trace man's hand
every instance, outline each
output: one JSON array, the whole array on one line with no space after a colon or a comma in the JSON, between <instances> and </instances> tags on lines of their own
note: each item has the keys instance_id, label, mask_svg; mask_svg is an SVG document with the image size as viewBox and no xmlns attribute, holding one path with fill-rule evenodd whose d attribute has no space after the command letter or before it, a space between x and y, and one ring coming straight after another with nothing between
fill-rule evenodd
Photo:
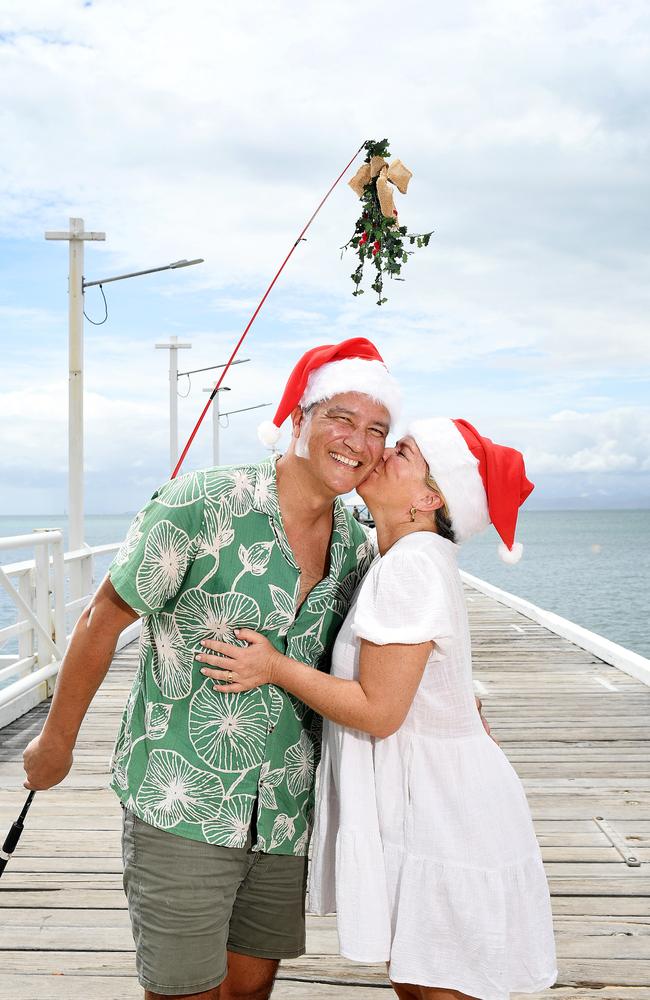
<instances>
[{"instance_id":1,"label":"man's hand","mask_svg":"<svg viewBox=\"0 0 650 1000\"><path fill-rule=\"evenodd\" d=\"M77 623L60 667L51 706L41 734L31 741L22 756L27 777L24 786L29 789L40 790L50 788L63 780L72 766L74 747L79 729L89 705L108 669L121 631L137 618L137 614L122 600L106 576L89 605L82 613Z\"/></svg>"},{"instance_id":2,"label":"man's hand","mask_svg":"<svg viewBox=\"0 0 650 1000\"><path fill-rule=\"evenodd\" d=\"M24 787L31 790L45 790L61 782L69 772L73 762L73 746L67 741L49 736L43 731L29 743L23 754L23 762L26 775Z\"/></svg>"},{"instance_id":3,"label":"man's hand","mask_svg":"<svg viewBox=\"0 0 650 1000\"><path fill-rule=\"evenodd\" d=\"M235 636L246 643L244 647L213 640L203 640L201 644L204 648L203 652L195 657L201 664L209 664L201 668L201 673L217 682L212 689L229 694L246 691L272 682L274 660L280 655L267 638L261 634L247 628L235 629Z\"/></svg>"}]
</instances>

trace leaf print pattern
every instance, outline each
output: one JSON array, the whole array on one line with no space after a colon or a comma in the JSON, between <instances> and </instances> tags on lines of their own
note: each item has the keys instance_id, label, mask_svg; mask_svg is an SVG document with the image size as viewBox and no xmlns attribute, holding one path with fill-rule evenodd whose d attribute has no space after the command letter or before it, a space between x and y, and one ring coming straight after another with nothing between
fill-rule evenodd
<instances>
[{"instance_id":1,"label":"leaf print pattern","mask_svg":"<svg viewBox=\"0 0 650 1000\"><path fill-rule=\"evenodd\" d=\"M208 843L216 843L231 848L242 848L246 846L254 800L254 796L246 794L239 794L225 800L216 818L205 821L202 826L202 830Z\"/></svg>"},{"instance_id":2,"label":"leaf print pattern","mask_svg":"<svg viewBox=\"0 0 650 1000\"><path fill-rule=\"evenodd\" d=\"M156 523L148 534L143 558L136 575L136 589L143 602L151 609L161 608L169 598L178 592L185 572L189 555L190 539L186 532L166 519Z\"/></svg>"},{"instance_id":3,"label":"leaf print pattern","mask_svg":"<svg viewBox=\"0 0 650 1000\"><path fill-rule=\"evenodd\" d=\"M274 685L268 685L269 703L268 707L269 717L269 726L274 729L278 722L284 703L284 694Z\"/></svg>"},{"instance_id":4,"label":"leaf print pattern","mask_svg":"<svg viewBox=\"0 0 650 1000\"><path fill-rule=\"evenodd\" d=\"M297 636L291 636L288 642L287 649L287 657L308 665L317 666L324 653L324 647L318 636L308 633Z\"/></svg>"},{"instance_id":5,"label":"leaf print pattern","mask_svg":"<svg viewBox=\"0 0 650 1000\"><path fill-rule=\"evenodd\" d=\"M309 830L307 827L299 838L295 842L293 849L294 856L304 856L307 854L309 839Z\"/></svg>"},{"instance_id":6,"label":"leaf print pattern","mask_svg":"<svg viewBox=\"0 0 650 1000\"><path fill-rule=\"evenodd\" d=\"M294 555L282 526L279 511L276 517L271 518L270 523L277 545L287 562L293 567L298 569Z\"/></svg>"},{"instance_id":7,"label":"leaf print pattern","mask_svg":"<svg viewBox=\"0 0 650 1000\"><path fill-rule=\"evenodd\" d=\"M174 613L174 620L183 638L188 646L198 648L202 639L214 639L239 645L244 644L234 636L234 629L242 627L257 629L260 624L261 614L259 606L253 598L240 593L210 594L198 588L191 588L184 592L178 601Z\"/></svg>"},{"instance_id":8,"label":"leaf print pattern","mask_svg":"<svg viewBox=\"0 0 650 1000\"><path fill-rule=\"evenodd\" d=\"M310 788L314 774L315 766L315 757L313 745L307 733L303 731L298 742L286 750L284 758L286 769L288 786L293 795L296 796Z\"/></svg>"},{"instance_id":9,"label":"leaf print pattern","mask_svg":"<svg viewBox=\"0 0 650 1000\"><path fill-rule=\"evenodd\" d=\"M243 517L252 510L254 483L249 471L244 468L235 468L227 471L221 470L206 474L205 483L206 495L211 499L227 504L235 517Z\"/></svg>"},{"instance_id":10,"label":"leaf print pattern","mask_svg":"<svg viewBox=\"0 0 650 1000\"><path fill-rule=\"evenodd\" d=\"M150 702L146 704L145 719L145 734L147 739L152 740L158 740L164 737L168 729L172 706L164 703L158 703Z\"/></svg>"},{"instance_id":11,"label":"leaf print pattern","mask_svg":"<svg viewBox=\"0 0 650 1000\"><path fill-rule=\"evenodd\" d=\"M341 499L337 497L334 503L334 514L333 521L334 530L339 533L342 542L344 546L349 547L351 541L350 534L350 529L348 521L348 516L345 505Z\"/></svg>"},{"instance_id":12,"label":"leaf print pattern","mask_svg":"<svg viewBox=\"0 0 650 1000\"><path fill-rule=\"evenodd\" d=\"M159 503L170 508L182 507L196 502L202 498L202 475L195 472L186 474L170 481L162 487L155 499Z\"/></svg>"},{"instance_id":13,"label":"leaf print pattern","mask_svg":"<svg viewBox=\"0 0 650 1000\"><path fill-rule=\"evenodd\" d=\"M136 797L136 805L143 811L147 822L164 829L172 828L182 821L189 823L201 823L217 814L224 796L224 787L218 776L194 767L179 752L161 749L150 752L145 776Z\"/></svg>"},{"instance_id":14,"label":"leaf print pattern","mask_svg":"<svg viewBox=\"0 0 650 1000\"><path fill-rule=\"evenodd\" d=\"M343 618L346 616L353 598L356 590L361 580L361 576L355 568L341 582L337 584L333 598L330 605L330 610L334 613Z\"/></svg>"},{"instance_id":15,"label":"leaf print pattern","mask_svg":"<svg viewBox=\"0 0 650 1000\"><path fill-rule=\"evenodd\" d=\"M300 582L298 578L296 585L296 590L292 596L281 588L273 584L269 584L269 589L274 608L267 616L263 625L263 630L276 630L280 636L285 635L293 623L295 617L297 597Z\"/></svg>"},{"instance_id":16,"label":"leaf print pattern","mask_svg":"<svg viewBox=\"0 0 650 1000\"><path fill-rule=\"evenodd\" d=\"M316 585L307 598L306 603L309 611L314 614L321 615L329 610L334 602L337 588L337 580L332 577L328 577Z\"/></svg>"},{"instance_id":17,"label":"leaf print pattern","mask_svg":"<svg viewBox=\"0 0 650 1000\"><path fill-rule=\"evenodd\" d=\"M306 704L293 694L289 694L288 698L292 706L295 717L300 721L304 720L305 716L309 710Z\"/></svg>"},{"instance_id":18,"label":"leaf print pattern","mask_svg":"<svg viewBox=\"0 0 650 1000\"><path fill-rule=\"evenodd\" d=\"M110 767L114 780L122 790L128 790L128 767L130 760L132 745L132 737L128 722L125 722L121 728L114 749Z\"/></svg>"},{"instance_id":19,"label":"leaf print pattern","mask_svg":"<svg viewBox=\"0 0 650 1000\"><path fill-rule=\"evenodd\" d=\"M142 536L142 532L141 527L145 512L142 509L134 518L130 525L125 538L115 557L114 561L116 565L122 565L126 564L134 552Z\"/></svg>"},{"instance_id":20,"label":"leaf print pattern","mask_svg":"<svg viewBox=\"0 0 650 1000\"><path fill-rule=\"evenodd\" d=\"M280 813L276 818L273 825L271 836L271 849L279 846L287 840L293 838L295 831L295 817L290 817L286 814Z\"/></svg>"},{"instance_id":21,"label":"leaf print pattern","mask_svg":"<svg viewBox=\"0 0 650 1000\"><path fill-rule=\"evenodd\" d=\"M251 768L259 764L263 756L267 724L267 715L260 689L229 695L213 691L211 680L207 680L198 690L191 700L189 715L189 734L191 742L198 756L217 771L235 773Z\"/></svg>"},{"instance_id":22,"label":"leaf print pattern","mask_svg":"<svg viewBox=\"0 0 650 1000\"><path fill-rule=\"evenodd\" d=\"M346 554L348 550L346 546L339 542L334 542L331 547L330 558L330 575L338 577L342 571Z\"/></svg>"},{"instance_id":23,"label":"leaf print pattern","mask_svg":"<svg viewBox=\"0 0 650 1000\"><path fill-rule=\"evenodd\" d=\"M202 538L196 558L212 557L214 561L213 571L218 568L221 550L229 546L235 537L235 533L232 527L232 518L227 508L220 505L214 505L207 502L204 509L204 525Z\"/></svg>"},{"instance_id":24,"label":"leaf print pattern","mask_svg":"<svg viewBox=\"0 0 650 1000\"><path fill-rule=\"evenodd\" d=\"M363 542L357 546L356 553L357 564L356 569L360 578L364 577L371 564L374 560L378 553L377 547L373 538L369 537Z\"/></svg>"},{"instance_id":25,"label":"leaf print pattern","mask_svg":"<svg viewBox=\"0 0 650 1000\"><path fill-rule=\"evenodd\" d=\"M316 635L306 633L299 636L291 636L287 645L287 656L301 663L317 668L325 652L324 646ZM303 721L308 710L304 702L290 693L288 697L293 709L294 714L298 720Z\"/></svg>"},{"instance_id":26,"label":"leaf print pattern","mask_svg":"<svg viewBox=\"0 0 650 1000\"><path fill-rule=\"evenodd\" d=\"M272 551L274 546L274 542L255 542L247 549L243 544L239 546L238 555L243 567L241 575L245 573L251 573L255 576L261 576L266 572ZM232 584L234 589L235 583Z\"/></svg>"},{"instance_id":27,"label":"leaf print pattern","mask_svg":"<svg viewBox=\"0 0 650 1000\"><path fill-rule=\"evenodd\" d=\"M278 505L278 498L275 473L275 468L264 464L258 466L254 494L254 505L256 509L268 515L273 515Z\"/></svg>"},{"instance_id":28,"label":"leaf print pattern","mask_svg":"<svg viewBox=\"0 0 650 1000\"><path fill-rule=\"evenodd\" d=\"M258 789L260 805L263 808L275 810L278 808L274 789L284 780L285 774L285 768L270 769L270 763L266 760L261 768Z\"/></svg>"},{"instance_id":29,"label":"leaf print pattern","mask_svg":"<svg viewBox=\"0 0 650 1000\"><path fill-rule=\"evenodd\" d=\"M155 683L166 698L177 700L187 697L191 692L194 659L190 648L185 644L172 615L162 613L151 617L152 640L155 650L152 662L152 672Z\"/></svg>"},{"instance_id":30,"label":"leaf print pattern","mask_svg":"<svg viewBox=\"0 0 650 1000\"><path fill-rule=\"evenodd\" d=\"M306 853L316 763L319 718L303 703L271 684L257 693L225 695L212 691L212 682L203 678L194 659L202 638L214 637L241 645L233 636L236 626L263 629L277 646L299 661L317 668L326 661L325 640L329 643L338 624L337 615L353 592L355 561L359 578L375 554L360 527L348 517L336 501L329 574L297 612L299 572L284 531L277 495L274 461L268 459L257 465L195 474L164 485L134 521L121 552L122 564L114 561L115 586L120 594L143 614L137 676L127 703L113 759L113 786L121 800L146 821L186 838L245 846L253 803L259 801L256 849L300 855ZM149 598L171 603L148 606L138 588ZM180 581L171 599L167 595L173 579ZM236 591L232 583L244 571Z\"/></svg>"}]
</instances>

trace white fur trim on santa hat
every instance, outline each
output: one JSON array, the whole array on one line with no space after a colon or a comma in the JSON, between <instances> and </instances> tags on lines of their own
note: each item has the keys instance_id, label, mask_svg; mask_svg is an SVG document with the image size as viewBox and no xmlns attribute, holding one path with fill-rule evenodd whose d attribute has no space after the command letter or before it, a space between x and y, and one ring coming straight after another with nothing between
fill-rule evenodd
<instances>
[{"instance_id":1,"label":"white fur trim on santa hat","mask_svg":"<svg viewBox=\"0 0 650 1000\"><path fill-rule=\"evenodd\" d=\"M511 549L508 549L504 542L500 542L498 549L499 556L502 561L508 564L515 564L519 562L523 554L523 544L519 542L514 542Z\"/></svg>"},{"instance_id":2,"label":"white fur trim on santa hat","mask_svg":"<svg viewBox=\"0 0 650 1000\"><path fill-rule=\"evenodd\" d=\"M258 437L261 443L266 447L270 449L274 448L280 438L281 430L272 421L268 420L260 423L257 429Z\"/></svg>"},{"instance_id":3,"label":"white fur trim on santa hat","mask_svg":"<svg viewBox=\"0 0 650 1000\"><path fill-rule=\"evenodd\" d=\"M429 467L430 473L442 492L448 508L457 542L462 543L475 534L484 530L490 523L486 494L478 468L478 461L469 449L461 433L450 418L433 418L414 421L407 431L415 440Z\"/></svg>"},{"instance_id":4,"label":"white fur trim on santa hat","mask_svg":"<svg viewBox=\"0 0 650 1000\"><path fill-rule=\"evenodd\" d=\"M324 364L310 374L300 404L303 409L341 393L356 392L366 395L387 408L393 425L398 418L401 404L401 393L396 380L391 376L383 363L377 360L357 358L346 358Z\"/></svg>"}]
</instances>

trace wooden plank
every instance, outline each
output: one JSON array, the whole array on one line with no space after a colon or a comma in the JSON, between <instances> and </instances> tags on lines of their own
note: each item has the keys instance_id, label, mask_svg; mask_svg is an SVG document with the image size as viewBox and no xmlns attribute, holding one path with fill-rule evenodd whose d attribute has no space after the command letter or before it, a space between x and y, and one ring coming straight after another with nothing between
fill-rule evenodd
<instances>
[{"instance_id":1,"label":"wooden plank","mask_svg":"<svg viewBox=\"0 0 650 1000\"><path fill-rule=\"evenodd\" d=\"M549 875L560 964L560 984L538 997L564 1000L650 1000L650 868L650 689L483 595L469 593L476 673L487 715L526 788ZM37 1000L94 996L95 1000L131 1000L142 995L133 972L133 946L120 873L121 807L108 787L106 769L137 659L134 647L118 654L81 730L72 774L60 788L36 797L21 845L0 885L0 926L11 930L2 938L0 1000ZM290 1000L392 996L383 967L357 966L338 957L334 918L309 918L308 956L282 966L274 997ZM48 707L41 705L0 733L0 830L12 822L23 803L21 757L24 746L40 729ZM602 814L645 864L629 870L592 819Z\"/></svg>"},{"instance_id":2,"label":"wooden plank","mask_svg":"<svg viewBox=\"0 0 650 1000\"><path fill-rule=\"evenodd\" d=\"M49 912L60 908L64 909L77 908L81 910L98 910L113 909L127 910L126 901L122 886L118 889L92 889L68 885L38 887L35 881L31 886L16 887L11 889L3 887L0 891L0 918L4 908L47 908ZM4 875L2 882L6 881L8 875Z\"/></svg>"},{"instance_id":3,"label":"wooden plank","mask_svg":"<svg viewBox=\"0 0 650 1000\"><path fill-rule=\"evenodd\" d=\"M91 997L95 1000L142 1000L143 992L136 979L132 973L123 976L94 974L82 976L31 973L11 974L3 970L3 974L0 978L0 1000L86 1000Z\"/></svg>"},{"instance_id":4,"label":"wooden plank","mask_svg":"<svg viewBox=\"0 0 650 1000\"><path fill-rule=\"evenodd\" d=\"M142 1000L142 989L132 977L96 975L82 976L51 976L46 979L42 976L3 975L0 981L0 1000L83 1000L90 996L95 1000ZM280 975L273 993L274 1000L360 1000L377 1000L385 995L395 997L389 985L375 987L351 986L347 984L334 985L312 982L308 983L284 979L284 971L281 966ZM608 987L593 990L587 987L559 987L552 990L552 1000L650 1000L650 989L643 987ZM551 995L546 992L542 994L513 994L512 1000L541 1000Z\"/></svg>"}]
</instances>

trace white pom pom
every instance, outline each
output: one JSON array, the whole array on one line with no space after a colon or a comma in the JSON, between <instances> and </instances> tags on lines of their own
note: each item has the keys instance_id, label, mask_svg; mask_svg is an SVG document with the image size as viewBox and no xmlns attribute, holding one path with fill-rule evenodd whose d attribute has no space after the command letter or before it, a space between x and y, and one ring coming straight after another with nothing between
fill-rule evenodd
<instances>
[{"instance_id":1,"label":"white pom pom","mask_svg":"<svg viewBox=\"0 0 650 1000\"><path fill-rule=\"evenodd\" d=\"M279 440L281 431L272 421L268 420L259 424L257 430L258 438L263 445L269 449L273 449Z\"/></svg>"},{"instance_id":2,"label":"white pom pom","mask_svg":"<svg viewBox=\"0 0 650 1000\"><path fill-rule=\"evenodd\" d=\"M519 542L514 542L512 547L510 550L502 541L498 547L499 556L502 561L508 564L516 564L521 559L523 552L523 544Z\"/></svg>"}]
</instances>

